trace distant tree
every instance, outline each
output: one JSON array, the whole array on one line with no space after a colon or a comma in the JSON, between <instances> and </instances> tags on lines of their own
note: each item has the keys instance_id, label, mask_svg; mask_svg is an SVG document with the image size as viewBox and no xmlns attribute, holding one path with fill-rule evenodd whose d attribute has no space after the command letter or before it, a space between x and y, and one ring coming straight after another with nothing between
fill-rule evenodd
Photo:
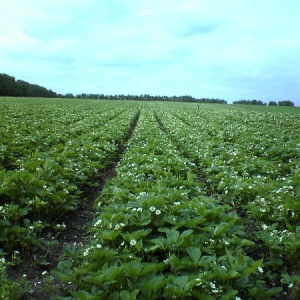
<instances>
[{"instance_id":1,"label":"distant tree","mask_svg":"<svg viewBox=\"0 0 300 300\"><path fill-rule=\"evenodd\" d=\"M19 94L19 96L24 97L28 97L33 96L31 92L31 88L29 83L25 81L21 80L17 80L16 82L16 86Z\"/></svg>"},{"instance_id":2,"label":"distant tree","mask_svg":"<svg viewBox=\"0 0 300 300\"><path fill-rule=\"evenodd\" d=\"M254 105L266 105L266 103L264 103L260 100L256 100L254 99L252 100L238 100L233 102L233 104L239 104Z\"/></svg>"},{"instance_id":3,"label":"distant tree","mask_svg":"<svg viewBox=\"0 0 300 300\"><path fill-rule=\"evenodd\" d=\"M273 101L270 101L268 104L268 106L277 106L277 102Z\"/></svg>"},{"instance_id":4,"label":"distant tree","mask_svg":"<svg viewBox=\"0 0 300 300\"><path fill-rule=\"evenodd\" d=\"M278 106L294 106L294 103L292 101L288 100L282 100L284 101L279 101L278 104Z\"/></svg>"},{"instance_id":5,"label":"distant tree","mask_svg":"<svg viewBox=\"0 0 300 300\"><path fill-rule=\"evenodd\" d=\"M75 98L75 96L71 93L67 93L67 95L66 93L64 97L67 98Z\"/></svg>"},{"instance_id":6,"label":"distant tree","mask_svg":"<svg viewBox=\"0 0 300 300\"><path fill-rule=\"evenodd\" d=\"M23 80L15 80L15 78L6 74L0 74L0 96L9 96L32 97L57 97L57 94L51 90L49 90L44 87L40 86L36 84L31 84Z\"/></svg>"},{"instance_id":7,"label":"distant tree","mask_svg":"<svg viewBox=\"0 0 300 300\"><path fill-rule=\"evenodd\" d=\"M0 74L0 96L14 96L15 94L15 78L6 74Z\"/></svg>"},{"instance_id":8,"label":"distant tree","mask_svg":"<svg viewBox=\"0 0 300 300\"><path fill-rule=\"evenodd\" d=\"M191 96L187 95L179 96L163 96L157 95L153 96L148 94L134 95L129 95L131 94L126 95L122 94L115 95L93 94L85 94L84 93L76 95L76 98L100 99L113 100L125 100L148 101L161 101L184 102L193 102L210 103L227 104L227 101L223 99L211 98L195 98ZM63 97L72 98L72 94L67 94Z\"/></svg>"}]
</instances>

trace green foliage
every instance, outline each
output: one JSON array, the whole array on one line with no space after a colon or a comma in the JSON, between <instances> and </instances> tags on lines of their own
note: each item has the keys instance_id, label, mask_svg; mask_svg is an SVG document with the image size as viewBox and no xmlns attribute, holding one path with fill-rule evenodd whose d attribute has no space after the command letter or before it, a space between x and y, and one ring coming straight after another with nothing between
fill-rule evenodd
<instances>
[{"instance_id":1,"label":"green foliage","mask_svg":"<svg viewBox=\"0 0 300 300\"><path fill-rule=\"evenodd\" d=\"M57 233L66 227L56 221L64 213L75 209L80 201L85 201L80 197L86 188L93 185L100 170L104 168L111 163L118 150L118 143L122 143L129 131L131 124L136 117L136 109L128 113L126 108L117 108L109 111L109 104L105 111L102 106L97 112L91 107L83 112L81 107L57 106L23 106L4 106L6 127L1 130L3 146L1 147L0 166L0 217L0 245L6 252L11 253L17 248L21 248L25 252L37 250L41 242L40 235L44 228L52 227ZM109 126L117 118L119 127ZM92 109L95 114L94 118L90 117ZM20 121L15 123L15 117ZM96 112L101 115L101 120ZM32 118L35 114L36 118Z\"/></svg>"},{"instance_id":2,"label":"green foliage","mask_svg":"<svg viewBox=\"0 0 300 300\"><path fill-rule=\"evenodd\" d=\"M141 115L134 133L128 144L128 148L117 168L117 175L107 185L94 204L98 212L93 225L94 241L84 249L82 257L76 257L66 271L65 264L56 271L61 279L71 281L82 291L89 291L89 295L105 299L113 294L117 300L126 289L127 297L131 293L138 293L140 299L153 299L177 297L188 298L195 296L200 299L212 296L217 299L229 299L234 295L247 296L251 291L249 287L261 288L261 283L264 283L264 275L259 271L263 264L263 260L254 260L243 252L246 247L252 246L253 242L246 239L240 218L234 213L230 212L230 206L219 203L216 198L203 195L201 183L197 182L197 166L182 156L171 141L161 131L153 115L144 111Z\"/></svg>"},{"instance_id":3,"label":"green foliage","mask_svg":"<svg viewBox=\"0 0 300 300\"><path fill-rule=\"evenodd\" d=\"M275 101L270 101L268 104L268 106L277 106L277 102Z\"/></svg>"},{"instance_id":4,"label":"green foliage","mask_svg":"<svg viewBox=\"0 0 300 300\"><path fill-rule=\"evenodd\" d=\"M17 247L25 251L56 245L40 238L42 231L50 227L57 232L69 229L56 222L56 218L66 211L76 209L84 191L95 184L98 172L106 168L122 149L126 149L116 167L116 176L107 183L93 205L96 213L90 230L92 238L88 245L64 244L64 257L53 274L56 278L70 283L64 299L171 299L175 297L183 299L274 299L286 295L297 299L300 293L299 258L300 251L299 206L299 137L300 120L298 115L244 110L236 106L228 109L206 105L197 109L191 104L175 103L171 105L161 102L120 102L118 107L111 102L79 102L73 99L74 105L50 104L36 107L33 102L29 109L22 105L3 105L4 112L1 121L8 125L0 130L3 137L0 152L0 244L11 257ZM5 263L0 266L2 296L4 300L11 284L5 275ZM125 143L138 116L139 120L129 142ZM37 257L36 264L46 264L42 257ZM15 254L15 264L19 260Z\"/></svg>"},{"instance_id":5,"label":"green foliage","mask_svg":"<svg viewBox=\"0 0 300 300\"><path fill-rule=\"evenodd\" d=\"M46 97L50 98L57 97L57 94L51 90L49 90L44 87L40 86L36 84L31 84L25 81L21 80L17 80L12 76L5 74L0 74L0 96L8 96L31 97Z\"/></svg>"}]
</instances>

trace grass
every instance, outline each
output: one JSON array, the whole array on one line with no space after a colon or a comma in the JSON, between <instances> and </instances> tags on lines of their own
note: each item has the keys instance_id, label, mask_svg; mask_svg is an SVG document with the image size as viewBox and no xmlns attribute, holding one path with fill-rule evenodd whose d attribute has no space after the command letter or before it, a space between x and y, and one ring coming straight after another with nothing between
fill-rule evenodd
<instances>
[{"instance_id":1,"label":"grass","mask_svg":"<svg viewBox=\"0 0 300 300\"><path fill-rule=\"evenodd\" d=\"M237 109L248 110L252 110L264 112L284 113L300 114L300 107L296 107L280 106L269 106L255 105L251 105L233 104L235 105L230 105L231 108Z\"/></svg>"}]
</instances>

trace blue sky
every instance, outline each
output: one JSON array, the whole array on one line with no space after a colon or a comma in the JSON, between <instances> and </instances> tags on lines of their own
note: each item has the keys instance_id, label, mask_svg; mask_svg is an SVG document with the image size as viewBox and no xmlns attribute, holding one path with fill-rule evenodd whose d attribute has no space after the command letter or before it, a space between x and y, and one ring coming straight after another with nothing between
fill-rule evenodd
<instances>
[{"instance_id":1,"label":"blue sky","mask_svg":"<svg viewBox=\"0 0 300 300\"><path fill-rule=\"evenodd\" d=\"M60 93L148 94L155 95L191 95L195 97L211 97L225 99L229 102L241 99L259 99L266 102L271 101L290 100L300 107L300 20L299 15L300 1L296 0L105 0L15 0L7 1L1 0L0 25L0 73L6 73L22 80L41 85Z\"/></svg>"}]
</instances>

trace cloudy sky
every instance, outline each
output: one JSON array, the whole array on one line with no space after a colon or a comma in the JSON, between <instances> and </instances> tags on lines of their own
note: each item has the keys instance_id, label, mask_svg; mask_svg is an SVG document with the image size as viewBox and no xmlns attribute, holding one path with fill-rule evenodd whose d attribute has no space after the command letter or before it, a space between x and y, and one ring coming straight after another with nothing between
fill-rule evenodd
<instances>
[{"instance_id":1,"label":"cloudy sky","mask_svg":"<svg viewBox=\"0 0 300 300\"><path fill-rule=\"evenodd\" d=\"M290 100L300 107L300 0L294 0L47 0L0 0L0 73L5 73L26 81L44 86L59 93L83 93L174 95L190 95L196 97L222 98L229 102L241 99L259 99L266 102L271 101Z\"/></svg>"}]
</instances>

